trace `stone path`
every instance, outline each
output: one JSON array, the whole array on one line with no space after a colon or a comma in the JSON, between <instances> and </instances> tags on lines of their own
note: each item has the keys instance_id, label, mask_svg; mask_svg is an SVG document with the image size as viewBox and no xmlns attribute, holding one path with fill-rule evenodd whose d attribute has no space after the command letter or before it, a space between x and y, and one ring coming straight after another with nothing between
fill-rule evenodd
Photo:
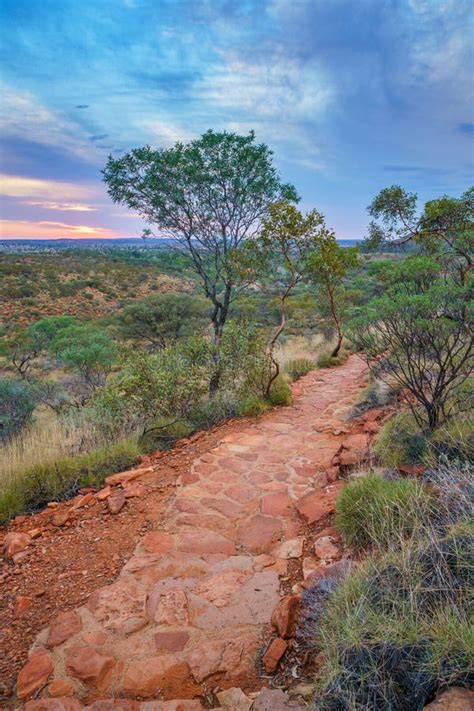
<instances>
[{"instance_id":1,"label":"stone path","mask_svg":"<svg viewBox=\"0 0 474 711\"><path fill-rule=\"evenodd\" d=\"M366 453L367 434L350 432L343 420L365 382L366 370L363 361L355 355L339 368L310 373L294 385L295 403L290 407L273 410L254 424L225 437L218 446L194 461L190 469L182 474L177 492L155 530L145 535L113 584L96 591L82 608L61 614L40 634L17 681L17 696L24 701L40 696L44 701L28 701L24 708L74 711L90 703L93 709L117 708L155 711L179 707L160 703L128 704L117 699L194 699L217 687L257 688L256 660L271 638L270 618L281 597L281 585L292 559L301 557L308 524L317 523L333 510L340 464L353 464ZM94 703L95 699L116 698L112 706ZM188 709L202 708L198 701L179 706ZM313 568L319 564L314 552Z\"/></svg>"}]
</instances>

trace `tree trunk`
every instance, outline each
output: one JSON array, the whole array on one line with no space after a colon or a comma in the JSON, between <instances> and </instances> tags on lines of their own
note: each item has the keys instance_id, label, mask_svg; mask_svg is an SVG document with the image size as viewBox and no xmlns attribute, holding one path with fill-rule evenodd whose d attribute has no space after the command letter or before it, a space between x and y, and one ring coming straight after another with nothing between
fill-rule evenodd
<instances>
[{"instance_id":1,"label":"tree trunk","mask_svg":"<svg viewBox=\"0 0 474 711\"><path fill-rule=\"evenodd\" d=\"M274 333L270 340L268 348L269 354L274 370L274 371L270 378L266 388L265 395L267 398L270 395L271 387L278 376L280 372L280 367L278 361L274 358L273 354L275 345L278 338L284 329L285 323L286 322L285 317L283 301L282 300L281 307L281 316L280 323Z\"/></svg>"},{"instance_id":2,"label":"tree trunk","mask_svg":"<svg viewBox=\"0 0 474 711\"><path fill-rule=\"evenodd\" d=\"M336 345L331 354L331 358L336 358L338 356L342 343L343 337L339 322L336 324L337 334L337 341Z\"/></svg>"}]
</instances>

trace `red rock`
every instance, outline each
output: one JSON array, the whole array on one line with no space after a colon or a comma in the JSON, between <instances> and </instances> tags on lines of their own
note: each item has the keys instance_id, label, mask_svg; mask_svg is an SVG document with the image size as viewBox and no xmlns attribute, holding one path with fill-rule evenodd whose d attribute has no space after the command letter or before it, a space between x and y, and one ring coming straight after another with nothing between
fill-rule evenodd
<instances>
[{"instance_id":1,"label":"red rock","mask_svg":"<svg viewBox=\"0 0 474 711\"><path fill-rule=\"evenodd\" d=\"M70 517L70 514L68 510L60 510L54 512L51 517L51 522L54 526L58 527L62 527L65 523L69 521Z\"/></svg>"},{"instance_id":2,"label":"red rock","mask_svg":"<svg viewBox=\"0 0 474 711\"><path fill-rule=\"evenodd\" d=\"M169 590L160 596L153 619L159 624L164 624L172 626L186 626L188 623L188 602L185 592L179 588Z\"/></svg>"},{"instance_id":3,"label":"red rock","mask_svg":"<svg viewBox=\"0 0 474 711\"><path fill-rule=\"evenodd\" d=\"M380 427L378 423L369 421L364 423L363 427L363 431L368 434L375 434L379 431Z\"/></svg>"},{"instance_id":4,"label":"red rock","mask_svg":"<svg viewBox=\"0 0 474 711\"><path fill-rule=\"evenodd\" d=\"M13 558L14 555L22 551L31 543L31 539L29 535L25 533L9 532L5 537L3 544L3 551L4 555L8 558Z\"/></svg>"},{"instance_id":5,"label":"red rock","mask_svg":"<svg viewBox=\"0 0 474 711\"><path fill-rule=\"evenodd\" d=\"M44 698L27 702L22 709L25 711L79 711L84 708L81 703L76 699L68 697L61 697L57 698Z\"/></svg>"},{"instance_id":6,"label":"red rock","mask_svg":"<svg viewBox=\"0 0 474 711\"><path fill-rule=\"evenodd\" d=\"M99 630L93 631L86 633L82 634L82 639L86 644L91 645L101 646L106 642L107 638L107 634Z\"/></svg>"},{"instance_id":7,"label":"red rock","mask_svg":"<svg viewBox=\"0 0 474 711\"><path fill-rule=\"evenodd\" d=\"M101 691L105 690L110 682L111 671L117 661L112 656L101 654L92 646L86 645L77 645L67 649L66 656L66 671L71 676L79 679L85 683L94 687Z\"/></svg>"},{"instance_id":8,"label":"red rock","mask_svg":"<svg viewBox=\"0 0 474 711\"><path fill-rule=\"evenodd\" d=\"M292 506L292 501L286 492L278 491L262 498L261 509L262 513L274 516L288 516L291 514Z\"/></svg>"},{"instance_id":9,"label":"red rock","mask_svg":"<svg viewBox=\"0 0 474 711\"><path fill-rule=\"evenodd\" d=\"M383 409L378 408L380 409L374 409L370 410L363 414L362 419L366 422L373 422L378 419L382 417L384 413Z\"/></svg>"},{"instance_id":10,"label":"red rock","mask_svg":"<svg viewBox=\"0 0 474 711\"><path fill-rule=\"evenodd\" d=\"M258 648L259 640L257 634L253 632L234 636L233 638L215 639L204 640L193 648L187 655L188 662L194 677L198 683L219 672L231 677L233 681L241 675L248 673L248 669L253 668L255 655Z\"/></svg>"},{"instance_id":11,"label":"red rock","mask_svg":"<svg viewBox=\"0 0 474 711\"><path fill-rule=\"evenodd\" d=\"M172 631L168 632L160 632L155 634L154 637L156 651L161 652L173 652L182 651L185 647L189 639L189 633L184 631Z\"/></svg>"},{"instance_id":12,"label":"red rock","mask_svg":"<svg viewBox=\"0 0 474 711\"><path fill-rule=\"evenodd\" d=\"M255 700L251 711L303 711L308 708L305 703L303 707L296 699L291 699L289 695L278 689L273 689L263 688Z\"/></svg>"},{"instance_id":13,"label":"red rock","mask_svg":"<svg viewBox=\"0 0 474 711\"><path fill-rule=\"evenodd\" d=\"M252 553L262 553L267 551L279 538L281 534L282 525L279 519L261 514L256 514L240 525L237 531L237 541L244 549Z\"/></svg>"},{"instance_id":14,"label":"red rock","mask_svg":"<svg viewBox=\"0 0 474 711\"><path fill-rule=\"evenodd\" d=\"M241 515L242 507L235 503L226 499L214 498L209 497L202 499L202 505L217 511L222 514L229 517L230 519L234 519Z\"/></svg>"},{"instance_id":15,"label":"red rock","mask_svg":"<svg viewBox=\"0 0 474 711\"><path fill-rule=\"evenodd\" d=\"M128 485L124 488L123 493L126 498L139 497L146 495L148 493L148 489L142 484L138 482L134 482Z\"/></svg>"},{"instance_id":16,"label":"red rock","mask_svg":"<svg viewBox=\"0 0 474 711\"><path fill-rule=\"evenodd\" d=\"M233 596L250 576L249 572L240 570L230 569L219 572L207 579L195 588L194 593L213 603L217 607L223 607L227 605Z\"/></svg>"},{"instance_id":17,"label":"red rock","mask_svg":"<svg viewBox=\"0 0 474 711\"><path fill-rule=\"evenodd\" d=\"M353 434L345 439L342 450L339 455L339 463L343 466L347 466L361 463L368 457L368 442L366 434Z\"/></svg>"},{"instance_id":18,"label":"red rock","mask_svg":"<svg viewBox=\"0 0 474 711\"><path fill-rule=\"evenodd\" d=\"M74 687L68 682L62 679L55 679L48 685L47 690L50 697L68 697L73 695L74 691Z\"/></svg>"},{"instance_id":19,"label":"red rock","mask_svg":"<svg viewBox=\"0 0 474 711\"><path fill-rule=\"evenodd\" d=\"M189 696L198 695L200 688L191 680L188 664L179 660L175 655L167 654L154 657L150 655L143 659L135 659L131 661L125 674L124 683L124 689L125 693L142 697L156 697L157 693L164 696L184 695Z\"/></svg>"},{"instance_id":20,"label":"red rock","mask_svg":"<svg viewBox=\"0 0 474 711\"><path fill-rule=\"evenodd\" d=\"M275 673L281 659L285 653L288 646L286 641L281 638L274 638L270 644L263 657L263 662L266 673Z\"/></svg>"},{"instance_id":21,"label":"red rock","mask_svg":"<svg viewBox=\"0 0 474 711\"><path fill-rule=\"evenodd\" d=\"M325 491L319 491L309 495L300 500L297 504L298 513L310 524L315 523L334 511L335 507L335 502L338 492L343 485L343 482L336 482Z\"/></svg>"},{"instance_id":22,"label":"red rock","mask_svg":"<svg viewBox=\"0 0 474 711\"><path fill-rule=\"evenodd\" d=\"M111 495L107 499L107 503L108 509L111 514L118 514L125 504L126 503L126 499L123 493L122 492Z\"/></svg>"},{"instance_id":23,"label":"red rock","mask_svg":"<svg viewBox=\"0 0 474 711\"><path fill-rule=\"evenodd\" d=\"M30 529L27 533L31 538L31 539L35 539L40 538L43 532L43 529L39 528L32 528L34 529Z\"/></svg>"},{"instance_id":24,"label":"red rock","mask_svg":"<svg viewBox=\"0 0 474 711\"><path fill-rule=\"evenodd\" d=\"M165 553L173 549L175 545L174 537L166 532L158 531L153 531L146 534L143 539L143 546L148 553Z\"/></svg>"},{"instance_id":25,"label":"red rock","mask_svg":"<svg viewBox=\"0 0 474 711\"><path fill-rule=\"evenodd\" d=\"M460 687L452 687L440 694L440 695L436 700L424 707L424 711L474 711L474 691Z\"/></svg>"},{"instance_id":26,"label":"red rock","mask_svg":"<svg viewBox=\"0 0 474 711\"><path fill-rule=\"evenodd\" d=\"M138 711L142 706L139 702L132 700L116 698L112 698L108 699L104 699L98 700L86 707L85 711Z\"/></svg>"},{"instance_id":27,"label":"red rock","mask_svg":"<svg viewBox=\"0 0 474 711\"><path fill-rule=\"evenodd\" d=\"M246 696L240 688L234 687L216 694L223 711L250 711L253 701Z\"/></svg>"},{"instance_id":28,"label":"red rock","mask_svg":"<svg viewBox=\"0 0 474 711\"><path fill-rule=\"evenodd\" d=\"M314 546L314 550L317 556L322 560L327 561L331 561L339 557L340 557L340 550L331 536L321 536L315 541Z\"/></svg>"},{"instance_id":29,"label":"red rock","mask_svg":"<svg viewBox=\"0 0 474 711\"><path fill-rule=\"evenodd\" d=\"M44 648L35 648L32 652L27 662L20 672L17 678L16 691L18 698L24 700L33 695L46 685L47 681L53 670L53 663L52 658L48 651Z\"/></svg>"},{"instance_id":30,"label":"red rock","mask_svg":"<svg viewBox=\"0 0 474 711\"><path fill-rule=\"evenodd\" d=\"M301 596L298 594L291 594L281 599L272 614L271 621L272 626L276 629L282 638L287 639L294 636L301 606Z\"/></svg>"},{"instance_id":31,"label":"red rock","mask_svg":"<svg viewBox=\"0 0 474 711\"><path fill-rule=\"evenodd\" d=\"M71 510L75 510L83 507L89 504L90 502L95 501L95 497L91 491L87 493L86 493L78 499L78 500L71 508Z\"/></svg>"},{"instance_id":32,"label":"red rock","mask_svg":"<svg viewBox=\"0 0 474 711\"><path fill-rule=\"evenodd\" d=\"M33 601L31 597L23 595L21 595L16 598L15 603L14 613L13 615L15 619L22 618L30 607Z\"/></svg>"},{"instance_id":33,"label":"red rock","mask_svg":"<svg viewBox=\"0 0 474 711\"><path fill-rule=\"evenodd\" d=\"M398 471L403 474L409 476L422 476L426 470L426 467L422 465L398 465Z\"/></svg>"},{"instance_id":34,"label":"red rock","mask_svg":"<svg viewBox=\"0 0 474 711\"><path fill-rule=\"evenodd\" d=\"M47 645L51 647L58 646L74 635L78 633L82 630L82 623L81 619L77 613L73 611L69 611L67 612L61 613L55 618L51 624L47 641Z\"/></svg>"},{"instance_id":35,"label":"red rock","mask_svg":"<svg viewBox=\"0 0 474 711\"><path fill-rule=\"evenodd\" d=\"M102 501L108 498L112 493L112 488L109 486L107 486L98 491L96 495L97 500Z\"/></svg>"},{"instance_id":36,"label":"red rock","mask_svg":"<svg viewBox=\"0 0 474 711\"><path fill-rule=\"evenodd\" d=\"M146 594L144 590L119 578L115 583L96 591L89 597L86 606L94 615L98 621L102 622L104 627L118 633L128 634L141 628L148 623L145 609L146 599Z\"/></svg>"},{"instance_id":37,"label":"red rock","mask_svg":"<svg viewBox=\"0 0 474 711\"><path fill-rule=\"evenodd\" d=\"M282 543L274 549L272 551L272 555L278 558L286 559L297 558L301 557L303 550L304 541L305 541L304 537L298 537L298 538L287 540Z\"/></svg>"},{"instance_id":38,"label":"red rock","mask_svg":"<svg viewBox=\"0 0 474 711\"><path fill-rule=\"evenodd\" d=\"M222 553L229 555L235 555L235 546L233 542L216 532L210 531L206 529L199 529L197 528L190 531L183 531L178 534L178 543L177 547L179 551L199 554Z\"/></svg>"},{"instance_id":39,"label":"red rock","mask_svg":"<svg viewBox=\"0 0 474 711\"><path fill-rule=\"evenodd\" d=\"M153 467L147 467L143 468L140 468L115 474L109 476L105 478L105 483L109 485L114 486L119 484L123 486L131 481L148 473L153 471Z\"/></svg>"},{"instance_id":40,"label":"red rock","mask_svg":"<svg viewBox=\"0 0 474 711\"><path fill-rule=\"evenodd\" d=\"M227 487L226 492L229 497L243 504L248 503L256 498L257 492L254 487L243 484L235 484Z\"/></svg>"}]
</instances>

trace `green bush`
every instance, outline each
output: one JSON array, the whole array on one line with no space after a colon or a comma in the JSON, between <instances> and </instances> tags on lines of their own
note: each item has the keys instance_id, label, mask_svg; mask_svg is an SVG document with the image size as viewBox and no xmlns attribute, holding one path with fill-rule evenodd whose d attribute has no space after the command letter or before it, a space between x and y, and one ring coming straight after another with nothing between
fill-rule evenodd
<instances>
[{"instance_id":1,"label":"green bush","mask_svg":"<svg viewBox=\"0 0 474 711\"><path fill-rule=\"evenodd\" d=\"M474 461L474 424L472 415L466 414L456 416L436 429L429 438L429 453L426 459L432 463L437 461L441 457L464 462L470 462Z\"/></svg>"},{"instance_id":2,"label":"green bush","mask_svg":"<svg viewBox=\"0 0 474 711\"><path fill-rule=\"evenodd\" d=\"M239 403L237 410L237 415L240 417L255 417L264 413L268 408L268 404L263 397L256 395L251 395Z\"/></svg>"},{"instance_id":3,"label":"green bush","mask_svg":"<svg viewBox=\"0 0 474 711\"><path fill-rule=\"evenodd\" d=\"M36 396L34 388L27 382L22 380L4 379L0 379L0 440L7 439L18 432L32 421L34 410L36 406Z\"/></svg>"},{"instance_id":4,"label":"green bush","mask_svg":"<svg viewBox=\"0 0 474 711\"><path fill-rule=\"evenodd\" d=\"M333 367L339 365L339 359L333 357L328 354L321 354L317 359L316 363L318 368L328 368Z\"/></svg>"},{"instance_id":5,"label":"green bush","mask_svg":"<svg viewBox=\"0 0 474 711\"><path fill-rule=\"evenodd\" d=\"M472 681L474 654L474 636L469 617L472 581L473 536L460 527L441 537L431 532L416 543L411 542L399 551L366 561L359 569L352 573L321 602L321 590L315 588L306 595L306 605L311 613L314 651L324 651L324 662L317 675L315 711L335 711L341 709L390 709L394 711L423 708L439 689L453 684L469 686Z\"/></svg>"},{"instance_id":6,"label":"green bush","mask_svg":"<svg viewBox=\"0 0 474 711\"><path fill-rule=\"evenodd\" d=\"M382 464L389 467L397 467L401 465L420 463L427 452L428 441L425 435L421 432L419 427L411 413L402 413L394 416L382 427L373 446L373 452Z\"/></svg>"},{"instance_id":7,"label":"green bush","mask_svg":"<svg viewBox=\"0 0 474 711\"><path fill-rule=\"evenodd\" d=\"M287 380L283 376L279 375L273 382L270 390L269 399L270 404L274 406L286 406L292 404L292 392Z\"/></svg>"},{"instance_id":8,"label":"green bush","mask_svg":"<svg viewBox=\"0 0 474 711\"><path fill-rule=\"evenodd\" d=\"M147 427L145 432L140 439L140 446L146 452L150 452L166 448L174 442L180 439L187 437L196 429L192 423L182 420L174 422L161 418L150 423Z\"/></svg>"},{"instance_id":9,"label":"green bush","mask_svg":"<svg viewBox=\"0 0 474 711\"><path fill-rule=\"evenodd\" d=\"M125 440L116 443L103 446L81 455L63 457L24 469L15 475L10 476L0 492L0 521L4 522L13 516L25 510L32 511L52 500L66 498L76 492L81 486L98 486L108 474L128 469L136 463L141 452L136 440Z\"/></svg>"},{"instance_id":10,"label":"green bush","mask_svg":"<svg viewBox=\"0 0 474 711\"><path fill-rule=\"evenodd\" d=\"M315 369L315 364L313 360L306 358L299 358L291 361L285 366L285 370L294 382L295 381Z\"/></svg>"},{"instance_id":11,"label":"green bush","mask_svg":"<svg viewBox=\"0 0 474 711\"><path fill-rule=\"evenodd\" d=\"M429 515L431 500L426 488L418 481L410 479L387 480L375 475L372 475L352 480L341 492L336 503L336 512L335 525L349 545L359 548L369 546L382 549L398 545L424 523Z\"/></svg>"}]
</instances>

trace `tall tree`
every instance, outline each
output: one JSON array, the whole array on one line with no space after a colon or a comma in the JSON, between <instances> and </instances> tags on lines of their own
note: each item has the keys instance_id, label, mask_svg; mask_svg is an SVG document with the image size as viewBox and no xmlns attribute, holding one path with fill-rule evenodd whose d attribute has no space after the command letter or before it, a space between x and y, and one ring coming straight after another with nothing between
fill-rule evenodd
<instances>
[{"instance_id":1,"label":"tall tree","mask_svg":"<svg viewBox=\"0 0 474 711\"><path fill-rule=\"evenodd\" d=\"M367 210L374 219L369 226L369 243L375 244L388 243L403 245L413 241L423 246L427 251L441 255L448 259L456 262L458 276L461 284L465 284L468 273L472 271L474 260L474 186L457 198L445 196L426 203L420 214L417 209L417 194L408 192L400 186L394 185L379 192Z\"/></svg>"},{"instance_id":2,"label":"tall tree","mask_svg":"<svg viewBox=\"0 0 474 711\"><path fill-rule=\"evenodd\" d=\"M306 262L306 269L309 279L317 286L320 310L324 316L329 318L336 332L336 344L331 354L334 358L338 356L343 341L343 321L349 302L350 293L344 285L348 270L356 267L359 263L359 257L357 248L343 248L337 243L335 235L332 231L325 228L320 233L316 242L314 251L310 254Z\"/></svg>"},{"instance_id":3,"label":"tall tree","mask_svg":"<svg viewBox=\"0 0 474 711\"><path fill-rule=\"evenodd\" d=\"M231 257L246 239L255 236L271 204L283 198L298 200L294 186L282 183L272 161L272 153L265 144L257 144L253 132L246 136L209 130L202 137L187 144L177 143L172 148L155 150L148 146L136 149L117 159L110 157L102 175L114 202L123 203L140 214L152 226L144 233L150 237L155 229L162 236L171 237L186 249L201 280L205 294L212 304L212 321L214 332L214 349L215 368L210 384L210 392L215 392L219 385L221 367L219 353L223 330L228 316L230 305L241 287Z\"/></svg>"},{"instance_id":4,"label":"tall tree","mask_svg":"<svg viewBox=\"0 0 474 711\"><path fill-rule=\"evenodd\" d=\"M259 289L273 297L278 302L279 322L269 338L268 351L273 367L265 394L269 395L271 387L280 370L278 361L274 355L275 346L285 327L286 319L286 303L288 298L304 277L305 264L327 232L323 216L314 209L304 216L290 201L280 201L270 206L268 216L262 221L262 229L257 238L247 242L245 247L238 256L244 277L256 284Z\"/></svg>"}]
</instances>

